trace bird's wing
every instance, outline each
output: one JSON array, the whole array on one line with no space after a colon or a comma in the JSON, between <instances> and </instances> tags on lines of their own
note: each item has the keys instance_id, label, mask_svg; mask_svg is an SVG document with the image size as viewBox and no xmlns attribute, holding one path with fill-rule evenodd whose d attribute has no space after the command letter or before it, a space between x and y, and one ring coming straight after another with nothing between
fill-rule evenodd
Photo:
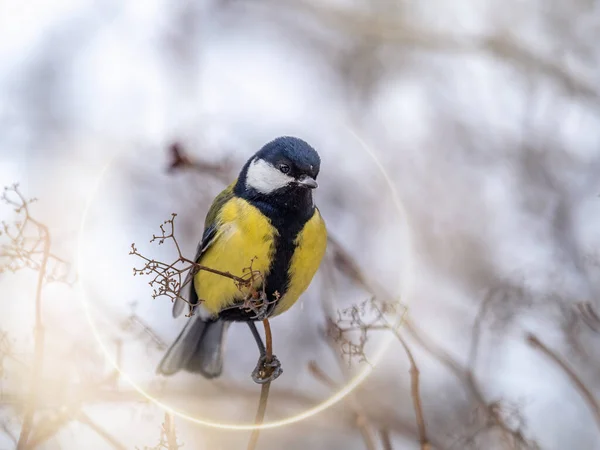
<instances>
[{"instance_id":1,"label":"bird's wing","mask_svg":"<svg viewBox=\"0 0 600 450\"><path fill-rule=\"evenodd\" d=\"M213 202L207 214L205 221L205 226L202 238L198 245L196 255L194 260L197 264L200 260L202 255L215 241L220 234L220 224L218 220L219 213L224 205L234 196L233 190L237 180L236 180L220 193ZM198 302L198 297L194 287L193 278L195 271L190 270L181 286L173 306L172 313L173 317L178 317L188 304L191 310ZM189 284L189 297L186 301L182 299L182 290Z\"/></svg>"}]
</instances>

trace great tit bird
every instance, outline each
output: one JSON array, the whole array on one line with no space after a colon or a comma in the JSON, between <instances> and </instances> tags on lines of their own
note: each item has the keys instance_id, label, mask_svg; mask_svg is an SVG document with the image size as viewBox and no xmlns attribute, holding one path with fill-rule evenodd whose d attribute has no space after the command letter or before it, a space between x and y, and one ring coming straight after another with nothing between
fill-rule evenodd
<instances>
[{"instance_id":1,"label":"great tit bird","mask_svg":"<svg viewBox=\"0 0 600 450\"><path fill-rule=\"evenodd\" d=\"M316 179L320 169L320 156L306 141L292 137L280 137L266 144L245 163L237 179L216 197L206 217L203 237L198 246L195 262L204 266L240 276L250 267L261 274L255 281L255 289L266 294L266 308L261 312L239 307L244 303L244 294L231 279L206 271L200 271L193 275L188 303L178 297L173 305L173 317L179 316L187 303L192 314L178 337L165 354L157 370L160 374L171 375L181 370L201 374L210 379L221 375L223 363L223 349L226 331L232 321L242 321L248 323L263 357L265 348L253 322L278 315L289 309L308 287L320 264L326 250L327 234L325 224L318 209L313 203L312 190L318 187Z\"/></svg>"}]
</instances>

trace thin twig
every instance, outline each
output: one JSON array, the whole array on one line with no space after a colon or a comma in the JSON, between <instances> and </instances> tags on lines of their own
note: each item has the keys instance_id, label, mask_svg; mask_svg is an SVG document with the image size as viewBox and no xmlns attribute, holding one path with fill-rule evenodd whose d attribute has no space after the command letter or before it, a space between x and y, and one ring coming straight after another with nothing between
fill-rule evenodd
<instances>
[{"instance_id":1,"label":"thin twig","mask_svg":"<svg viewBox=\"0 0 600 450\"><path fill-rule=\"evenodd\" d=\"M168 172L172 172L184 170L192 170L202 174L214 177L226 183L230 181L231 164L226 160L220 163L209 163L190 157L182 144L178 142L174 142L169 146L170 160L168 168Z\"/></svg>"},{"instance_id":2,"label":"thin twig","mask_svg":"<svg viewBox=\"0 0 600 450\"><path fill-rule=\"evenodd\" d=\"M388 429L384 428L379 430L379 433L383 449L384 450L393 450L390 433Z\"/></svg>"},{"instance_id":3,"label":"thin twig","mask_svg":"<svg viewBox=\"0 0 600 450\"><path fill-rule=\"evenodd\" d=\"M178 214L172 213L170 219L164 221L160 226L160 234L152 235L151 243L156 242L161 245L169 241L176 247L177 257L171 264L147 257L141 254L133 242L129 254L141 258L144 264L141 268L133 268L133 275L148 275L152 277L149 284L153 289L152 298L165 296L174 301L182 301L193 307L181 294L183 290L192 280L194 275L200 271L206 271L232 280L240 291L248 298L250 293L243 290L251 290L254 281L261 275L252 269L252 261L249 262L249 267L244 269L242 275L238 276L228 272L211 268L198 263L185 257L182 252L175 233L175 220ZM194 311L190 307L190 314ZM204 301L199 298L199 302Z\"/></svg>"},{"instance_id":4,"label":"thin twig","mask_svg":"<svg viewBox=\"0 0 600 450\"><path fill-rule=\"evenodd\" d=\"M78 406L76 405L72 405L64 408L57 415L49 418L37 426L35 432L30 437L26 445L26 449L33 449L39 446L57 434L60 430L62 428L72 421L77 412Z\"/></svg>"},{"instance_id":5,"label":"thin twig","mask_svg":"<svg viewBox=\"0 0 600 450\"><path fill-rule=\"evenodd\" d=\"M533 334L529 333L526 337L528 344L534 348L538 349L548 357L566 373L569 378L577 388L584 399L592 411L598 428L600 428L600 405L595 397L590 390L581 379L568 364L564 361L554 352L543 343Z\"/></svg>"},{"instance_id":6,"label":"thin twig","mask_svg":"<svg viewBox=\"0 0 600 450\"><path fill-rule=\"evenodd\" d=\"M175 427L174 418L172 414L168 412L165 412L165 420L163 425L167 440L168 450L177 450L180 446L177 440L176 430Z\"/></svg>"},{"instance_id":7,"label":"thin twig","mask_svg":"<svg viewBox=\"0 0 600 450\"><path fill-rule=\"evenodd\" d=\"M335 389L338 388L338 384L320 367L316 361L311 360L308 365L309 372L319 381L331 389Z\"/></svg>"},{"instance_id":8,"label":"thin twig","mask_svg":"<svg viewBox=\"0 0 600 450\"><path fill-rule=\"evenodd\" d=\"M348 397L348 402L354 412L355 418L355 424L361 433L365 446L367 450L373 450L377 449L375 432L370 419L357 398L355 392L351 392ZM332 324L335 305L333 291L334 278L329 266L325 264L324 269L325 278L329 282L324 284L324 292L322 299L323 312L327 321ZM364 282L364 279L355 263L350 258L346 258L343 247L337 244L337 240L331 239L335 247L334 264L344 264L344 267L357 267L351 272ZM339 388L339 385L326 373L320 367L315 360L309 363L309 370L313 375L317 379L326 385L331 389ZM342 373L346 375L346 367L331 336L324 336L327 344L333 353Z\"/></svg>"},{"instance_id":9,"label":"thin twig","mask_svg":"<svg viewBox=\"0 0 600 450\"><path fill-rule=\"evenodd\" d=\"M375 440L375 436L369 420L361 411L359 405L354 396L350 395L349 398L353 411L354 409L355 414L354 418L356 427L358 428L361 434L367 450L376 450ZM319 381L331 389L338 389L339 385L320 367L316 361L310 361L308 367L311 374Z\"/></svg>"},{"instance_id":10,"label":"thin twig","mask_svg":"<svg viewBox=\"0 0 600 450\"><path fill-rule=\"evenodd\" d=\"M493 426L499 429L507 442L512 441L521 448L537 448L537 444L533 441L527 440L520 429L511 429L502 416L498 403L494 402L488 402L485 398L483 391L471 369L464 367L452 357L443 349L435 343L420 330L419 331L411 321L406 321L405 328L422 348L454 374L466 391L474 400L487 417L486 424L475 433L477 433ZM455 447L462 439L462 438L447 447L451 449Z\"/></svg>"},{"instance_id":11,"label":"thin twig","mask_svg":"<svg viewBox=\"0 0 600 450\"><path fill-rule=\"evenodd\" d=\"M101 437L113 447L118 450L127 450L127 447L119 442L118 440L111 435L103 428L94 422L88 415L83 412L80 412L77 417L77 420L91 429L97 434Z\"/></svg>"},{"instance_id":12,"label":"thin twig","mask_svg":"<svg viewBox=\"0 0 600 450\"><path fill-rule=\"evenodd\" d=\"M35 311L34 346L34 357L29 392L25 407L25 412L23 424L17 445L17 450L22 450L26 448L32 429L33 422L40 385L43 367L44 351L44 330L42 320L42 290L46 274L46 269L50 251L51 244L49 230L45 225L32 219L29 214L25 200L23 204L27 216L41 231L43 242L43 254L39 270L36 290Z\"/></svg>"},{"instance_id":13,"label":"thin twig","mask_svg":"<svg viewBox=\"0 0 600 450\"><path fill-rule=\"evenodd\" d=\"M471 348L469 354L469 366L465 368L462 364L458 363L443 350L424 337L409 321L405 325L407 329L420 345L449 369L467 389L477 402L486 415L487 422L485 428L498 428L502 434L503 439L513 447L526 448L538 448L536 443L525 438L520 428L512 429L503 418L501 405L497 402L489 402L485 399L482 388L474 375L473 369L476 363L481 335L481 323L487 311L490 302L487 298L482 304L473 328ZM372 330L384 330L388 329L397 330L397 326L391 327L375 303L371 300L371 304L379 312L375 320L363 321L364 307L354 307L338 315L338 322L333 324L333 338L346 345L346 349L342 348L350 357L363 355L368 332ZM377 299L377 294L369 285L359 266L337 240L331 240L334 251L334 262L335 266ZM354 331L360 331L360 343L355 345L342 335ZM420 405L415 404L415 413L419 415L418 409ZM412 375L413 393L416 378ZM347 323L349 326L341 327L340 323ZM344 313L350 318L344 320Z\"/></svg>"},{"instance_id":14,"label":"thin twig","mask_svg":"<svg viewBox=\"0 0 600 450\"><path fill-rule=\"evenodd\" d=\"M387 45L408 46L414 50L429 52L445 52L455 55L485 54L525 70L543 74L553 79L569 92L597 103L600 101L600 95L595 85L566 67L560 59L551 59L535 53L513 36L497 34L475 38L469 35L453 33L440 33L398 18L394 15L370 14L338 6L324 6L323 2L290 0L278 2L255 2L262 7L276 3L278 7L292 8L301 13L306 13L330 29L336 29L354 37L373 38Z\"/></svg>"},{"instance_id":15,"label":"thin twig","mask_svg":"<svg viewBox=\"0 0 600 450\"><path fill-rule=\"evenodd\" d=\"M430 444L427 437L425 421L422 406L422 402L420 394L420 389L419 370L411 350L406 342L397 329L393 328L389 328L400 342L406 353L410 363L411 389L411 394L416 417L417 425L419 433L419 437L421 450L426 450L430 449Z\"/></svg>"},{"instance_id":16,"label":"thin twig","mask_svg":"<svg viewBox=\"0 0 600 450\"><path fill-rule=\"evenodd\" d=\"M16 445L17 445L17 439L16 437L9 428L6 422L1 422L0 425L0 427L6 436L8 436L11 441Z\"/></svg>"},{"instance_id":17,"label":"thin twig","mask_svg":"<svg viewBox=\"0 0 600 450\"><path fill-rule=\"evenodd\" d=\"M269 381L266 383L262 384L260 398L255 420L255 425L262 425L266 411L269 392L271 382ZM272 335L269 320L267 319L262 320L265 331L266 357L265 359L267 363L271 362L273 354L272 345ZM248 445L248 450L254 450L256 448L260 433L260 429L254 429L250 438Z\"/></svg>"},{"instance_id":18,"label":"thin twig","mask_svg":"<svg viewBox=\"0 0 600 450\"><path fill-rule=\"evenodd\" d=\"M161 427L161 431L159 443L153 447L144 447L144 450L177 450L183 446L178 443L173 415L165 410L165 417ZM136 447L138 450L140 449Z\"/></svg>"}]
</instances>

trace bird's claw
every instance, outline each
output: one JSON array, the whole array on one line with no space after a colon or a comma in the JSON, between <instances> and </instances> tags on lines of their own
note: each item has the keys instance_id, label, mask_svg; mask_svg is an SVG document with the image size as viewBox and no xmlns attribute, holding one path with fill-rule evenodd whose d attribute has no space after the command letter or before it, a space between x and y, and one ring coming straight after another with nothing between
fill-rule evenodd
<instances>
[{"instance_id":1,"label":"bird's claw","mask_svg":"<svg viewBox=\"0 0 600 450\"><path fill-rule=\"evenodd\" d=\"M255 313L255 316L251 318L253 319L251 320L261 321L268 318L269 316L269 304L266 302L261 302L259 306L257 306L251 303L249 307L250 310Z\"/></svg>"},{"instance_id":2,"label":"bird's claw","mask_svg":"<svg viewBox=\"0 0 600 450\"><path fill-rule=\"evenodd\" d=\"M260 357L256 367L252 373L252 378L254 382L260 384L264 384L272 381L279 377L283 372L280 361L278 359L275 355L272 355L271 359L268 363L265 356Z\"/></svg>"}]
</instances>

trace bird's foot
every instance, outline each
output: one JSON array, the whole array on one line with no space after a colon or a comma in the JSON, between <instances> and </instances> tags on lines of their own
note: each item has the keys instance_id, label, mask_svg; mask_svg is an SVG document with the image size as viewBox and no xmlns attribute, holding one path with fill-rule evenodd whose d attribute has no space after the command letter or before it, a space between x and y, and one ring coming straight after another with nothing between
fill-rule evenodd
<instances>
[{"instance_id":1,"label":"bird's foot","mask_svg":"<svg viewBox=\"0 0 600 450\"><path fill-rule=\"evenodd\" d=\"M264 384L272 381L279 377L283 372L279 359L273 354L269 362L267 362L267 355L260 357L256 367L252 373L252 378L254 382L260 384Z\"/></svg>"},{"instance_id":2,"label":"bird's foot","mask_svg":"<svg viewBox=\"0 0 600 450\"><path fill-rule=\"evenodd\" d=\"M252 318L252 320L261 321L269 317L269 303L263 301L258 304L251 302L250 301L248 305L248 309L252 311L255 315Z\"/></svg>"}]
</instances>

